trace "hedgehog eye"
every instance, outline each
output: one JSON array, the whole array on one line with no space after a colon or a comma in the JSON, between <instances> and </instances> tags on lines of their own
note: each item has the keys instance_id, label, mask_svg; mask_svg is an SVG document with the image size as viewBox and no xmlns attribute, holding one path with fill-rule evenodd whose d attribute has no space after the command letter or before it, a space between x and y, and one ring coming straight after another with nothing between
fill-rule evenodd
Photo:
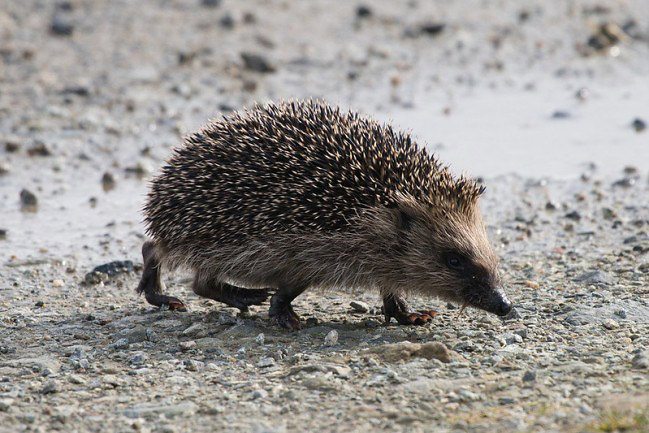
<instances>
[{"instance_id":1,"label":"hedgehog eye","mask_svg":"<svg viewBox=\"0 0 649 433\"><path fill-rule=\"evenodd\" d=\"M463 271L466 266L466 258L460 254L454 253L448 253L446 256L446 263L449 268L458 271Z\"/></svg>"}]
</instances>

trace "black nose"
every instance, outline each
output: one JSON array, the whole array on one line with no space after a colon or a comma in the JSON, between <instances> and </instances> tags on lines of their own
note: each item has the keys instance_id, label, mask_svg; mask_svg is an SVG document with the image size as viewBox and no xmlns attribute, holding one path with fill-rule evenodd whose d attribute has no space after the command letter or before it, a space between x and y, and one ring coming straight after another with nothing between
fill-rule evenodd
<instances>
[{"instance_id":1,"label":"black nose","mask_svg":"<svg viewBox=\"0 0 649 433\"><path fill-rule=\"evenodd\" d=\"M505 316L510 313L513 307L512 303L508 301L502 301L500 305L497 314L500 316Z\"/></svg>"}]
</instances>

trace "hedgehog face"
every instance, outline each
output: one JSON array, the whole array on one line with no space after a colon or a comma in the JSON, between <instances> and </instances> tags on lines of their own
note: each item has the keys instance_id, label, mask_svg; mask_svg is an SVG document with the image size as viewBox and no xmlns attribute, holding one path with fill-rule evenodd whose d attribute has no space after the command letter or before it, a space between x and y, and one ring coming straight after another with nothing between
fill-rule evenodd
<instances>
[{"instance_id":1,"label":"hedgehog face","mask_svg":"<svg viewBox=\"0 0 649 433\"><path fill-rule=\"evenodd\" d=\"M507 297L501 289L501 284L497 269L490 263L483 262L471 255L458 250L452 250L439 253L439 258L455 277L457 288L451 292L449 297L461 304L463 309L467 306L472 306L501 316L506 315L511 311L512 306Z\"/></svg>"},{"instance_id":2,"label":"hedgehog face","mask_svg":"<svg viewBox=\"0 0 649 433\"><path fill-rule=\"evenodd\" d=\"M472 209L460 211L445 209L423 209L419 207L400 207L397 223L400 229L401 260L399 264L410 288L429 295L436 295L444 299L460 304L463 308L470 306L503 316L511 311L512 305L502 289L502 284L498 270L498 259L488 239L481 215L476 204Z\"/></svg>"}]
</instances>

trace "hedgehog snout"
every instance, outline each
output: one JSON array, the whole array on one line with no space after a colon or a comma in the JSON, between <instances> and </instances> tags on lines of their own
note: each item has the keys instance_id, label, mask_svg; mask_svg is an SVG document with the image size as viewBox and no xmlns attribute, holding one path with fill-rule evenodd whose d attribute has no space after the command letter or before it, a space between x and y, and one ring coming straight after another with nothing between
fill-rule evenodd
<instances>
[{"instance_id":1,"label":"hedgehog snout","mask_svg":"<svg viewBox=\"0 0 649 433\"><path fill-rule=\"evenodd\" d=\"M487 300L487 304L484 309L499 316L505 316L511 312L513 306L506 295L503 290L499 289L494 289Z\"/></svg>"}]
</instances>

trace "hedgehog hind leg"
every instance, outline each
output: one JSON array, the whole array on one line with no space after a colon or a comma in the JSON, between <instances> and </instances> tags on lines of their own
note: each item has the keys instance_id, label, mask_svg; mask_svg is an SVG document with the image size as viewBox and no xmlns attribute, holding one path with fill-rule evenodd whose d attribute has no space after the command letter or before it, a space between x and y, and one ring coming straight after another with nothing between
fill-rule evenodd
<instances>
[{"instance_id":1,"label":"hedgehog hind leg","mask_svg":"<svg viewBox=\"0 0 649 433\"><path fill-rule=\"evenodd\" d=\"M424 325L432 321L433 317L437 314L434 310L422 310L414 312L409 308L408 304L403 297L391 293L383 294L383 311L386 322L390 322L391 318L395 318L398 323L402 325Z\"/></svg>"},{"instance_id":2,"label":"hedgehog hind leg","mask_svg":"<svg viewBox=\"0 0 649 433\"><path fill-rule=\"evenodd\" d=\"M306 285L281 285L271 299L270 303L269 316L281 327L286 329L295 330L301 329L301 325L299 316L294 311L291 305L292 301L303 292L305 291L308 286Z\"/></svg>"},{"instance_id":3,"label":"hedgehog hind leg","mask_svg":"<svg viewBox=\"0 0 649 433\"><path fill-rule=\"evenodd\" d=\"M162 294L162 285L160 277L160 261L158 257L155 244L151 241L146 241L142 247L142 252L144 263L143 273L136 292L140 294L144 293L146 299L149 304L160 307L166 304L171 310L186 311L185 304L177 298Z\"/></svg>"},{"instance_id":4,"label":"hedgehog hind leg","mask_svg":"<svg viewBox=\"0 0 649 433\"><path fill-rule=\"evenodd\" d=\"M212 299L238 309L243 312L248 311L248 307L255 305L261 305L270 295L270 289L252 289L242 288L213 279L209 279L197 273L194 279L193 289L196 294L202 297Z\"/></svg>"}]
</instances>

